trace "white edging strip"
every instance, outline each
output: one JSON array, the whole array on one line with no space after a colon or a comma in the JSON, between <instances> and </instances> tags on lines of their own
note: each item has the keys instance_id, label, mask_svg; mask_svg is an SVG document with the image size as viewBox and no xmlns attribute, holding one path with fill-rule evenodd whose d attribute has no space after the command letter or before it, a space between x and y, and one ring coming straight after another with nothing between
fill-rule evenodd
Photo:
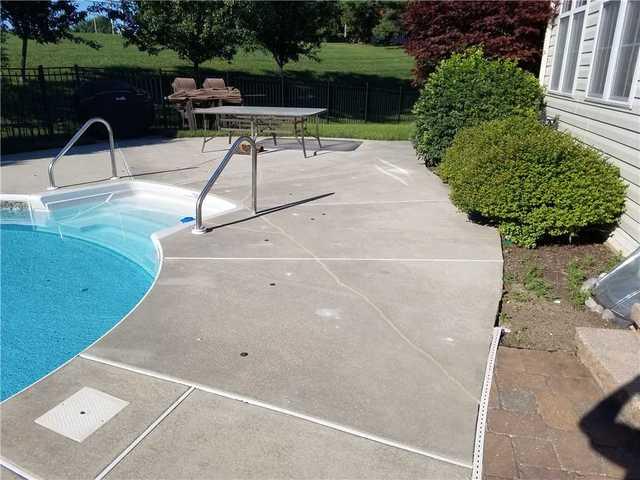
<instances>
[{"instance_id":1,"label":"white edging strip","mask_svg":"<svg viewBox=\"0 0 640 480\"><path fill-rule=\"evenodd\" d=\"M484 440L485 433L489 399L492 383L496 355L502 331L502 327L495 327L493 330L493 335L488 357L484 380L477 419L472 471L472 480L482 480Z\"/></svg>"},{"instance_id":2,"label":"white edging strip","mask_svg":"<svg viewBox=\"0 0 640 480\"><path fill-rule=\"evenodd\" d=\"M473 468L470 464L446 457L372 434L361 431L316 417L304 414L283 408L248 397L207 386L202 384L186 381L176 377L162 374L142 368L132 366L119 362L105 359L88 354L82 353L79 357L89 360L170 382L176 383L217 395L228 399L235 400L272 411L287 415L359 437L385 445L400 449L468 469ZM97 480L103 477L96 477Z\"/></svg>"},{"instance_id":3,"label":"white edging strip","mask_svg":"<svg viewBox=\"0 0 640 480\"><path fill-rule=\"evenodd\" d=\"M101 480L119 463L149 434L176 408L196 389L192 386L185 392L168 408L146 429L126 448L108 465L95 477L95 480Z\"/></svg>"},{"instance_id":4,"label":"white edging strip","mask_svg":"<svg viewBox=\"0 0 640 480\"><path fill-rule=\"evenodd\" d=\"M30 473L5 459L0 456L0 464L17 475L27 480L40 480L40 478Z\"/></svg>"}]
</instances>

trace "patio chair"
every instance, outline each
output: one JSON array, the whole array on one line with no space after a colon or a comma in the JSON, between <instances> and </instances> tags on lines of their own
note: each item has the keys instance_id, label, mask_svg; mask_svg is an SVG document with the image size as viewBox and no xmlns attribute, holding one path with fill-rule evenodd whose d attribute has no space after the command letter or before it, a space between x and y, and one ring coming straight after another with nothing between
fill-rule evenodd
<instances>
[{"instance_id":1,"label":"patio chair","mask_svg":"<svg viewBox=\"0 0 640 480\"><path fill-rule=\"evenodd\" d=\"M208 77L203 83L203 89L208 89L215 90L217 99L222 103L235 104L242 104L242 97L240 91L234 87L227 87L224 79Z\"/></svg>"},{"instance_id":2,"label":"patio chair","mask_svg":"<svg viewBox=\"0 0 640 480\"><path fill-rule=\"evenodd\" d=\"M227 88L224 79L220 78L213 78L209 77L204 80L203 84L203 88L209 89L226 90Z\"/></svg>"},{"instance_id":3,"label":"patio chair","mask_svg":"<svg viewBox=\"0 0 640 480\"><path fill-rule=\"evenodd\" d=\"M174 94L182 92L186 92L197 89L196 81L192 78L176 77L172 83L172 88Z\"/></svg>"}]
</instances>

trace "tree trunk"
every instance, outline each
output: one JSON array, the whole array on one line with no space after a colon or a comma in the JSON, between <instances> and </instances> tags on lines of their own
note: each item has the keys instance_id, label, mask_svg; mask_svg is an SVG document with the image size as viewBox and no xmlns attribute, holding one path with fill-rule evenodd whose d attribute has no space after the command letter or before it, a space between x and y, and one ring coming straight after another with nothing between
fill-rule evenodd
<instances>
[{"instance_id":1,"label":"tree trunk","mask_svg":"<svg viewBox=\"0 0 640 480\"><path fill-rule=\"evenodd\" d=\"M28 38L24 37L22 39L22 47L21 68L21 75L23 83L25 82L26 78L26 66L27 50L27 46Z\"/></svg>"},{"instance_id":2,"label":"tree trunk","mask_svg":"<svg viewBox=\"0 0 640 480\"><path fill-rule=\"evenodd\" d=\"M199 72L199 62L195 62L194 60L193 64L194 76L197 84L198 80Z\"/></svg>"}]
</instances>

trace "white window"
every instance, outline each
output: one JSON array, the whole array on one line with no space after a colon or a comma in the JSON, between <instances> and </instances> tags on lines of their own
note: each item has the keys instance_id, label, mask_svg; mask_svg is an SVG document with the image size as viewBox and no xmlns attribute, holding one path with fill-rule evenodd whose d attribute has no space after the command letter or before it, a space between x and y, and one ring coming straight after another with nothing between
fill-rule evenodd
<instances>
[{"instance_id":1,"label":"white window","mask_svg":"<svg viewBox=\"0 0 640 480\"><path fill-rule=\"evenodd\" d=\"M589 81L588 96L619 102L628 102L632 92L638 64L638 55L640 47L640 0L608 0L603 3Z\"/></svg>"},{"instance_id":2,"label":"white window","mask_svg":"<svg viewBox=\"0 0 640 480\"><path fill-rule=\"evenodd\" d=\"M574 86L586 11L586 0L565 0L561 4L554 56L550 90L569 94L573 93Z\"/></svg>"}]
</instances>

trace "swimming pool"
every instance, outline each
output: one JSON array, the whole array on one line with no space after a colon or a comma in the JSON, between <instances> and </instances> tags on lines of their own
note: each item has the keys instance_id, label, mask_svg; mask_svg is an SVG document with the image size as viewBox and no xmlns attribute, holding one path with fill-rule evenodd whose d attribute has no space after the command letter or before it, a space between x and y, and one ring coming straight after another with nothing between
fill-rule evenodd
<instances>
[{"instance_id":1,"label":"swimming pool","mask_svg":"<svg viewBox=\"0 0 640 480\"><path fill-rule=\"evenodd\" d=\"M29 199L30 208L21 215L16 215L15 210L4 215L0 224L0 364L0 400L5 399L26 387L72 358L108 331L137 304L152 285L160 264L160 255L153 238L159 232L170 232L186 226L180 220L193 214L195 194L170 187L129 182L118 185L45 194ZM232 209L234 205L221 199L213 198L207 211L208 215Z\"/></svg>"}]
</instances>

